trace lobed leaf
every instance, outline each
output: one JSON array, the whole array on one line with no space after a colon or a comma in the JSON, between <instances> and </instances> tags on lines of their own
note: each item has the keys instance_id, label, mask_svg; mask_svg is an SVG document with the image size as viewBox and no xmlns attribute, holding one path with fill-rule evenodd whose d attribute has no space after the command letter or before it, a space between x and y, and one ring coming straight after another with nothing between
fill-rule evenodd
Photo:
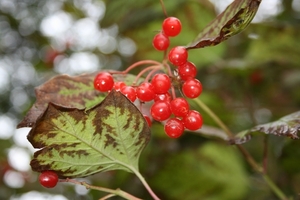
<instances>
[{"instance_id":1,"label":"lobed leaf","mask_svg":"<svg viewBox=\"0 0 300 200\"><path fill-rule=\"evenodd\" d=\"M204 47L217 45L230 37L239 33L247 27L250 23L254 17L256 13L261 2L261 0L236 0L228 6L224 11L209 24L203 30L192 43L187 46L187 49L203 48Z\"/></svg>"},{"instance_id":2,"label":"lobed leaf","mask_svg":"<svg viewBox=\"0 0 300 200\"><path fill-rule=\"evenodd\" d=\"M138 169L138 160L140 155L150 138L150 130L144 118L139 110L124 95L119 92L111 91L105 99L99 104L88 110L73 108L68 108L50 103L43 115L37 121L28 135L28 139L34 148L42 148L34 153L34 157L30 163L33 171L41 172L47 170L53 170L61 177L82 177L101 172L111 170L123 170L131 172L131 168Z\"/></svg>"},{"instance_id":3,"label":"lobed leaf","mask_svg":"<svg viewBox=\"0 0 300 200\"><path fill-rule=\"evenodd\" d=\"M300 111L299 111L297 112L296 112L281 118L277 121L261 125L256 126L251 129L243 131L237 134L234 139L230 140L231 145L232 144L240 144L244 143L248 141L252 138L253 133L260 132L267 134L270 134L278 136L284 136L289 137L293 139L299 139L298 135L297 135L300 130Z\"/></svg>"},{"instance_id":4,"label":"lobed leaf","mask_svg":"<svg viewBox=\"0 0 300 200\"><path fill-rule=\"evenodd\" d=\"M59 75L54 77L35 89L36 97L36 101L27 113L23 120L18 124L17 128L28 127L32 127L35 123L38 117L47 109L48 103L52 103L59 106L72 108L83 109L88 109L96 105L102 101L108 93L102 93L94 89L93 82L96 73L91 73L77 76ZM113 74L115 80L120 80L132 83L132 81L135 76L127 74L126 76L119 74Z\"/></svg>"}]
</instances>

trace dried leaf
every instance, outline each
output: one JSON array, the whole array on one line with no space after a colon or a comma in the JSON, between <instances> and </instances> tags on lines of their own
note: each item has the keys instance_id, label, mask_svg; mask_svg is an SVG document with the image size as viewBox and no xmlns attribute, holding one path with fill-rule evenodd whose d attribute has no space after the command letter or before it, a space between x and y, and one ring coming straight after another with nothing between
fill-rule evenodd
<instances>
[{"instance_id":1,"label":"dried leaf","mask_svg":"<svg viewBox=\"0 0 300 200\"><path fill-rule=\"evenodd\" d=\"M261 0L236 0L228 6L225 11L224 11L208 25L204 29L197 37L192 43L187 46L187 49L201 48L209 46L213 46L218 44L232 36L238 34L248 26L254 17L261 2Z\"/></svg>"},{"instance_id":2,"label":"dried leaf","mask_svg":"<svg viewBox=\"0 0 300 200\"><path fill-rule=\"evenodd\" d=\"M246 130L239 133L235 136L236 137L229 142L232 144L240 144L244 143L248 141L252 138L253 133L260 132L267 134L270 134L278 136L284 136L289 137L293 139L299 139L298 135L297 135L300 130L300 111L294 113L281 118L277 121L261 125L256 126L249 130Z\"/></svg>"},{"instance_id":3,"label":"dried leaf","mask_svg":"<svg viewBox=\"0 0 300 200\"><path fill-rule=\"evenodd\" d=\"M23 120L18 124L17 128L28 127L32 127L39 116L45 111L47 107L50 102L56 105L61 105L59 106L65 107L83 109L88 109L94 106L102 101L108 93L102 93L94 89L93 82L96 73L91 73L77 76L59 75L54 77L40 86L38 86L35 90L37 100L27 113ZM125 82L131 80L130 84L135 76L127 74L126 76L119 74L115 74L114 77L115 80L121 80Z\"/></svg>"},{"instance_id":4,"label":"dried leaf","mask_svg":"<svg viewBox=\"0 0 300 200\"><path fill-rule=\"evenodd\" d=\"M129 171L134 168L138 171L138 160L141 152L149 141L150 135L150 130L144 118L139 110L123 95L119 92L111 91L107 97L99 104L88 110L73 108L67 108L50 103L46 110L33 127L28 136L28 140L30 141L34 148L42 148L36 152L31 162L31 166L33 170L39 172L47 170L53 170L61 177L83 177L100 172L119 169Z\"/></svg>"}]
</instances>

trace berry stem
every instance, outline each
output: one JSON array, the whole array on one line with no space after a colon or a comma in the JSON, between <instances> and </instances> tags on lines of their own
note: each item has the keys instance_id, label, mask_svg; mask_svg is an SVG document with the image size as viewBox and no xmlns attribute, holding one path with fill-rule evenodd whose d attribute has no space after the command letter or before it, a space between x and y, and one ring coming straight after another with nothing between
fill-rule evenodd
<instances>
[{"instance_id":1,"label":"berry stem","mask_svg":"<svg viewBox=\"0 0 300 200\"><path fill-rule=\"evenodd\" d=\"M148 64L153 65L161 65L161 63L153 60L141 60L143 61L139 61L135 63L130 66L125 70L120 72L113 72L116 74L118 73L123 74L127 74L128 72L136 67L141 66L139 65L144 65Z\"/></svg>"},{"instance_id":2,"label":"berry stem","mask_svg":"<svg viewBox=\"0 0 300 200\"><path fill-rule=\"evenodd\" d=\"M149 80L153 75L153 74L161 69L161 66L158 67L160 68L153 68L151 72L149 72L149 73L145 79L145 82L148 82Z\"/></svg>"},{"instance_id":3,"label":"berry stem","mask_svg":"<svg viewBox=\"0 0 300 200\"><path fill-rule=\"evenodd\" d=\"M74 184L81 185L86 187L86 189L92 189L108 193L110 193L110 195L104 197L101 199L106 199L110 197L117 195L124 198L128 200L141 200L141 199L134 196L120 189L115 189L115 190L107 188L96 186L91 185L85 182L78 181L73 179L68 179L69 178L65 179L60 179L60 182L69 182Z\"/></svg>"},{"instance_id":4,"label":"berry stem","mask_svg":"<svg viewBox=\"0 0 300 200\"><path fill-rule=\"evenodd\" d=\"M287 197L280 189L270 178L266 173L264 169L259 165L249 153L242 145L237 144L236 146L245 158L251 167L257 172L262 175L263 178L268 185L271 189L277 196L280 200L285 200L289 199ZM227 135L229 140L230 139L234 137L234 136L227 126L223 123L219 117L205 104L198 98L194 99L194 101L211 117L224 131Z\"/></svg>"},{"instance_id":5,"label":"berry stem","mask_svg":"<svg viewBox=\"0 0 300 200\"><path fill-rule=\"evenodd\" d=\"M167 13L163 0L160 0L161 6L164 13L165 17L168 17Z\"/></svg>"},{"instance_id":6,"label":"berry stem","mask_svg":"<svg viewBox=\"0 0 300 200\"><path fill-rule=\"evenodd\" d=\"M135 79L133 83L133 85L136 85L137 82L140 77L148 71L152 70L147 76L145 79L145 82L147 82L147 81L150 77L149 78L149 74L152 74L152 71L157 71L161 69L161 65L152 65L154 66L150 66L146 68L139 72Z\"/></svg>"}]
</instances>

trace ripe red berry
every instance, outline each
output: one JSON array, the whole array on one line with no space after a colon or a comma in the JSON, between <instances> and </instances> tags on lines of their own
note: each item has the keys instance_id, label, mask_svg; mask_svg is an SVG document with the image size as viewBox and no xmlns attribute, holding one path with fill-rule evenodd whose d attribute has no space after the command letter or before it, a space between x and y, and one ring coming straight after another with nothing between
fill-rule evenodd
<instances>
[{"instance_id":1,"label":"ripe red berry","mask_svg":"<svg viewBox=\"0 0 300 200\"><path fill-rule=\"evenodd\" d=\"M155 35L153 39L152 43L155 49L159 51L163 51L167 49L169 47L170 41L168 37L167 35L166 37L166 35L162 33L159 33Z\"/></svg>"},{"instance_id":2,"label":"ripe red berry","mask_svg":"<svg viewBox=\"0 0 300 200\"><path fill-rule=\"evenodd\" d=\"M148 124L149 128L150 127L152 126L152 122L149 116L147 115L143 115Z\"/></svg>"},{"instance_id":3,"label":"ripe red berry","mask_svg":"<svg viewBox=\"0 0 300 200\"><path fill-rule=\"evenodd\" d=\"M146 102L150 101L154 99L156 94L155 95L154 88L151 83L147 82L145 82L141 84L137 87L136 91L137 97L140 101L145 102Z\"/></svg>"},{"instance_id":4,"label":"ripe red berry","mask_svg":"<svg viewBox=\"0 0 300 200\"><path fill-rule=\"evenodd\" d=\"M178 73L179 75L181 80L185 81L192 78L195 78L197 73L197 69L195 65L191 62L186 62L185 64L178 66Z\"/></svg>"},{"instance_id":5,"label":"ripe red berry","mask_svg":"<svg viewBox=\"0 0 300 200\"><path fill-rule=\"evenodd\" d=\"M201 94L202 90L202 85L200 81L196 79L190 79L186 81L185 81L182 86L182 91L186 97L191 98L196 98Z\"/></svg>"},{"instance_id":6,"label":"ripe red berry","mask_svg":"<svg viewBox=\"0 0 300 200\"><path fill-rule=\"evenodd\" d=\"M177 138L181 136L184 131L184 126L183 122L179 119L175 118L171 118L167 120L165 125L164 126L164 130L167 135L172 138Z\"/></svg>"},{"instance_id":7,"label":"ripe red berry","mask_svg":"<svg viewBox=\"0 0 300 200\"><path fill-rule=\"evenodd\" d=\"M187 115L183 118L183 122L186 129L187 128L189 130L193 130L193 131L198 129L202 127L203 121L202 117L199 112L198 112L194 110L190 110Z\"/></svg>"},{"instance_id":8,"label":"ripe red berry","mask_svg":"<svg viewBox=\"0 0 300 200\"><path fill-rule=\"evenodd\" d=\"M47 188L52 188L56 186L58 182L58 175L53 171L45 171L41 173L39 177L39 181L41 185Z\"/></svg>"},{"instance_id":9,"label":"ripe red berry","mask_svg":"<svg viewBox=\"0 0 300 200\"><path fill-rule=\"evenodd\" d=\"M171 81L169 77L165 74L157 74L152 78L151 83L153 85L154 91L156 94L162 94L167 93L171 86Z\"/></svg>"},{"instance_id":10,"label":"ripe red berry","mask_svg":"<svg viewBox=\"0 0 300 200\"><path fill-rule=\"evenodd\" d=\"M158 121L163 121L167 119L171 116L172 112L171 111L170 104L168 102L162 101L156 101L158 102L154 102L150 109L150 112L153 118L154 119Z\"/></svg>"},{"instance_id":11,"label":"ripe red berry","mask_svg":"<svg viewBox=\"0 0 300 200\"><path fill-rule=\"evenodd\" d=\"M131 102L134 102L136 99L136 91L134 87L130 86L125 86L121 88L120 91L120 92L126 96Z\"/></svg>"},{"instance_id":12,"label":"ripe red berry","mask_svg":"<svg viewBox=\"0 0 300 200\"><path fill-rule=\"evenodd\" d=\"M164 20L162 25L163 31L167 36L173 37L178 35L181 31L181 23L179 19L175 17L169 17Z\"/></svg>"},{"instance_id":13,"label":"ripe red berry","mask_svg":"<svg viewBox=\"0 0 300 200\"><path fill-rule=\"evenodd\" d=\"M186 100L186 99L179 97L180 98L176 98L171 101L170 106L173 114L178 117L182 117L186 116L189 111L189 105L187 101Z\"/></svg>"},{"instance_id":14,"label":"ripe red berry","mask_svg":"<svg viewBox=\"0 0 300 200\"><path fill-rule=\"evenodd\" d=\"M101 72L97 74L94 80L94 87L97 91L98 90L102 92L106 92L109 91L113 88L114 84L114 82L113 78L111 74L107 72Z\"/></svg>"},{"instance_id":15,"label":"ripe red berry","mask_svg":"<svg viewBox=\"0 0 300 200\"><path fill-rule=\"evenodd\" d=\"M119 82L115 82L113 87L116 91L120 91L121 88L127 85L123 82L121 81L117 81Z\"/></svg>"},{"instance_id":16,"label":"ripe red berry","mask_svg":"<svg viewBox=\"0 0 300 200\"><path fill-rule=\"evenodd\" d=\"M172 98L169 92L162 94L156 94L156 95L154 99L155 103L157 101L162 101L171 102Z\"/></svg>"},{"instance_id":17,"label":"ripe red berry","mask_svg":"<svg viewBox=\"0 0 300 200\"><path fill-rule=\"evenodd\" d=\"M173 65L178 66L185 64L187 62L188 54L188 53L185 47L181 46L177 46L177 47L172 48L169 53L168 56L169 61L173 64Z\"/></svg>"}]
</instances>

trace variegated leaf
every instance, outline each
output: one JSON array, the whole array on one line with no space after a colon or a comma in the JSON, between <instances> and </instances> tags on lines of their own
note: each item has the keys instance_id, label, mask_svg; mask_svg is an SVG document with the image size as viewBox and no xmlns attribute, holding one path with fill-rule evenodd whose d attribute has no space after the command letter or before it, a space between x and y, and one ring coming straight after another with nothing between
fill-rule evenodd
<instances>
[{"instance_id":1,"label":"variegated leaf","mask_svg":"<svg viewBox=\"0 0 300 200\"><path fill-rule=\"evenodd\" d=\"M61 177L82 177L109 170L124 170L132 172L132 169L138 170L138 162L140 154L148 142L150 137L150 130L143 116L133 103L122 94L113 90L109 94L101 103L88 110L73 108L67 108L50 103L46 110L33 127L28 136L28 139L34 148L39 148L31 162L31 166L34 171L41 172L47 170L55 171Z\"/></svg>"}]
</instances>

